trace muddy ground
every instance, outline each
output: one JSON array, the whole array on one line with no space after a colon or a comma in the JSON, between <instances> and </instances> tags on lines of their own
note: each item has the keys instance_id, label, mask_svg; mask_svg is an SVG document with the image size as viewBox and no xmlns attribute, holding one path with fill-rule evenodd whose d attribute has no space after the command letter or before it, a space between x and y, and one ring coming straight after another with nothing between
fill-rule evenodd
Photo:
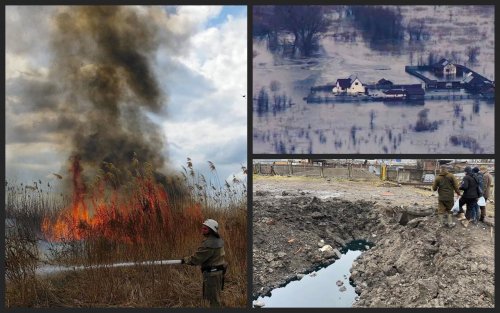
<instances>
[{"instance_id":1,"label":"muddy ground","mask_svg":"<svg viewBox=\"0 0 500 313\"><path fill-rule=\"evenodd\" d=\"M451 229L441 227L434 215L423 216L437 208L437 195L426 188L396 184L377 180L361 181L298 177L270 177L254 176L253 196L253 295L255 299L259 296L270 295L271 290L334 262L338 257L339 250L348 242L354 239L362 239L375 243L374 247L365 252L355 261L351 270L351 279L359 296L353 307L494 307L494 203L487 203L488 213L487 224L471 225L466 228L459 224ZM322 252L318 249L320 240L332 246L335 250ZM408 212L409 222L401 226L402 212ZM333 282L331 288L338 288Z\"/></svg>"}]
</instances>

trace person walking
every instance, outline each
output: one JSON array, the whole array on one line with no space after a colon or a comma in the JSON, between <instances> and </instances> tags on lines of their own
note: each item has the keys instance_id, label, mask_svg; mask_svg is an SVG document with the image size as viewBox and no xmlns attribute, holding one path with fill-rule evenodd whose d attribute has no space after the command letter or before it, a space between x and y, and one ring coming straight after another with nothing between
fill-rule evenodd
<instances>
[{"instance_id":1,"label":"person walking","mask_svg":"<svg viewBox=\"0 0 500 313\"><path fill-rule=\"evenodd\" d=\"M224 276L227 268L227 264L225 260L224 243L223 239L219 236L219 226L216 220L208 219L202 224L201 232L205 239L195 253L191 256L183 257L181 263L194 266L201 266L201 269L203 277L203 290L202 292L203 298L209 301L211 307L221 307L221 292L224 286Z\"/></svg>"},{"instance_id":2,"label":"person walking","mask_svg":"<svg viewBox=\"0 0 500 313\"><path fill-rule=\"evenodd\" d=\"M491 190L491 188L493 184L493 179L486 166L481 166L480 169L483 175L483 196L485 200L485 204L484 206L480 206L480 217L479 221L484 222L484 219L486 215L486 202L490 196Z\"/></svg>"},{"instance_id":3,"label":"person walking","mask_svg":"<svg viewBox=\"0 0 500 313\"><path fill-rule=\"evenodd\" d=\"M274 169L275 162L273 162L271 166L270 176L271 174L271 176L275 176L276 174L275 170Z\"/></svg>"},{"instance_id":4,"label":"person walking","mask_svg":"<svg viewBox=\"0 0 500 313\"><path fill-rule=\"evenodd\" d=\"M460 197L458 182L454 175L448 171L449 167L446 165L441 165L439 175L435 179L432 186L433 191L438 191L438 217L439 223L444 226L453 227L456 225L453 221L452 213L450 212L454 204L454 192ZM447 213L447 222L445 222L444 214Z\"/></svg>"},{"instance_id":5,"label":"person walking","mask_svg":"<svg viewBox=\"0 0 500 313\"><path fill-rule=\"evenodd\" d=\"M460 209L466 203L467 209L466 219L462 219L462 223L464 227L467 227L470 221L473 220L476 215L476 211L477 201L479 197L478 192L478 184L473 176L472 170L470 166L466 166L464 170L465 174L459 189L464 191L459 201Z\"/></svg>"},{"instance_id":6,"label":"person walking","mask_svg":"<svg viewBox=\"0 0 500 313\"><path fill-rule=\"evenodd\" d=\"M483 197L484 195L483 173L481 172L480 171L479 167L475 166L477 167L472 168L473 176L475 180L478 185L477 189L478 193L478 198ZM478 203L477 202L474 210L473 210L475 214L473 217L474 224L478 223L480 219L480 207Z\"/></svg>"}]
</instances>

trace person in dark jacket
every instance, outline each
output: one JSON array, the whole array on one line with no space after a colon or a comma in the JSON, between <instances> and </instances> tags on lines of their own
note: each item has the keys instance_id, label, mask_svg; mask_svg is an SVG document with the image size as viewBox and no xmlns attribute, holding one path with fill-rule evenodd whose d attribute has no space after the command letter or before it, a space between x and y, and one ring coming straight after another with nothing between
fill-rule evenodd
<instances>
[{"instance_id":1,"label":"person in dark jacket","mask_svg":"<svg viewBox=\"0 0 500 313\"><path fill-rule=\"evenodd\" d=\"M448 166L443 164L440 168L440 172L434 181L432 187L433 191L438 191L438 216L439 222L445 226L452 227L456 225L453 221L451 210L454 204L454 192L460 197L460 192L458 187L458 182L454 175L448 172ZM445 212L447 215L447 223L445 223L444 216Z\"/></svg>"},{"instance_id":2,"label":"person in dark jacket","mask_svg":"<svg viewBox=\"0 0 500 313\"><path fill-rule=\"evenodd\" d=\"M493 180L491 174L489 174L488 169L486 166L482 166L480 169L483 174L483 197L485 198L485 202L490 198L491 188L493 184ZM481 212L480 217L480 221L483 222L486 215L486 206L480 206L480 210Z\"/></svg>"},{"instance_id":3,"label":"person in dark jacket","mask_svg":"<svg viewBox=\"0 0 500 313\"><path fill-rule=\"evenodd\" d=\"M472 170L470 166L466 166L464 170L465 171L465 175L459 188L459 189L464 191L459 201L459 206L461 207L466 203L467 209L466 219L461 220L464 227L468 227L469 221L474 219L476 215L476 211L477 201L479 197L477 189L478 185L475 178L473 176Z\"/></svg>"},{"instance_id":4,"label":"person in dark jacket","mask_svg":"<svg viewBox=\"0 0 500 313\"><path fill-rule=\"evenodd\" d=\"M196 266L200 265L203 276L203 298L209 301L211 307L221 307L221 293L224 283L224 276L227 266L225 259L224 242L220 237L218 228L219 228L217 221L208 218L202 225L202 235L206 238L196 252L191 256L182 258L182 263L184 264Z\"/></svg>"},{"instance_id":5,"label":"person in dark jacket","mask_svg":"<svg viewBox=\"0 0 500 313\"><path fill-rule=\"evenodd\" d=\"M473 176L475 180L478 185L478 196L479 198L484 196L484 182L483 173L481 173L479 167L475 166L477 167L472 168ZM476 225L480 219L480 207L478 203L476 203L476 207L474 211L475 212L475 216L473 216L473 220Z\"/></svg>"}]
</instances>

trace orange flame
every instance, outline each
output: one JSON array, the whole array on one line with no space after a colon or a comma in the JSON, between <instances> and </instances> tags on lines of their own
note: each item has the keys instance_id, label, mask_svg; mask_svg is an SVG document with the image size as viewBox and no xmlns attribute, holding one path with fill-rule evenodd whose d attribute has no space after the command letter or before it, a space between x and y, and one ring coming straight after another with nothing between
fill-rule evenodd
<instances>
[{"instance_id":1,"label":"orange flame","mask_svg":"<svg viewBox=\"0 0 500 313\"><path fill-rule=\"evenodd\" d=\"M201 206L199 203L195 203L194 205L186 207L184 211L183 210L184 220L188 221L192 221L195 224L201 224L204 218L201 210Z\"/></svg>"},{"instance_id":2,"label":"orange flame","mask_svg":"<svg viewBox=\"0 0 500 313\"><path fill-rule=\"evenodd\" d=\"M42 230L49 241L79 240L95 236L100 236L117 241L130 243L143 242L147 235L156 232L169 232L171 227L171 214L167 194L163 187L155 181L153 177L135 177L131 188L120 187L106 189L105 183L101 181L98 186L89 192L81 176L83 169L80 164L79 157L74 157L71 168L73 188L73 197L71 206L63 210L57 217L56 221L52 222L46 217L42 223Z\"/></svg>"}]
</instances>

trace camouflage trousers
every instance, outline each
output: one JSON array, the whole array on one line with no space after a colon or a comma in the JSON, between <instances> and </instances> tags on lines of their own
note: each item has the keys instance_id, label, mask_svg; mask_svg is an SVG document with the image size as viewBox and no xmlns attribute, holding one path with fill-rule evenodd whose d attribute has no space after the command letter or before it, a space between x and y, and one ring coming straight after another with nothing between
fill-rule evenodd
<instances>
[{"instance_id":1,"label":"camouflage trousers","mask_svg":"<svg viewBox=\"0 0 500 313\"><path fill-rule=\"evenodd\" d=\"M203 298L210 302L210 307L222 307L221 298L221 291L223 287L223 281L224 275L222 270L218 271L213 271L215 272L205 271L203 273Z\"/></svg>"}]
</instances>

